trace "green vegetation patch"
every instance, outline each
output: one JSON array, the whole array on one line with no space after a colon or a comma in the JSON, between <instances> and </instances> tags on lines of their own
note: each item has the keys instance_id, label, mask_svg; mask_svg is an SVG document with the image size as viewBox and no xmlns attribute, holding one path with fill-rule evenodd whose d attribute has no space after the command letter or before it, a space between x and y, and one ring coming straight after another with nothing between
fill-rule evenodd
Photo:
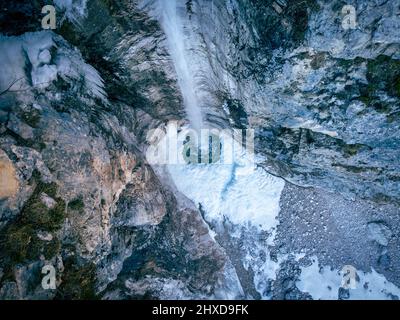
<instances>
[{"instance_id":1,"label":"green vegetation patch","mask_svg":"<svg viewBox=\"0 0 400 320\"><path fill-rule=\"evenodd\" d=\"M62 277L62 281L61 285L57 290L56 299L63 300L80 299L89 300L93 300L98 299L95 292L96 274L96 265L91 262L82 263L78 263L74 257L65 260L64 264L65 270Z\"/></svg>"},{"instance_id":2,"label":"green vegetation patch","mask_svg":"<svg viewBox=\"0 0 400 320\"><path fill-rule=\"evenodd\" d=\"M74 210L78 211L82 211L84 208L84 203L81 197L77 198L68 203L68 208Z\"/></svg>"},{"instance_id":3,"label":"green vegetation patch","mask_svg":"<svg viewBox=\"0 0 400 320\"><path fill-rule=\"evenodd\" d=\"M378 90L386 91L390 96L396 97L400 97L400 60L396 60L384 55L379 55L376 59L372 60L368 60L367 79L369 83L369 89L374 93Z\"/></svg>"},{"instance_id":4,"label":"green vegetation patch","mask_svg":"<svg viewBox=\"0 0 400 320\"><path fill-rule=\"evenodd\" d=\"M53 232L60 229L65 219L65 201L56 195L57 191L57 187L55 183L45 183L40 180L40 172L34 171L31 182L36 184L35 190L22 208L20 215L17 220L9 224L0 234L0 246L1 254L11 265L28 260L34 260L38 259L42 253L48 259L56 255L60 248L60 241L53 235L52 241L41 240L36 234L41 231ZM56 201L53 207L49 209L42 201L40 196L45 193Z\"/></svg>"}]
</instances>

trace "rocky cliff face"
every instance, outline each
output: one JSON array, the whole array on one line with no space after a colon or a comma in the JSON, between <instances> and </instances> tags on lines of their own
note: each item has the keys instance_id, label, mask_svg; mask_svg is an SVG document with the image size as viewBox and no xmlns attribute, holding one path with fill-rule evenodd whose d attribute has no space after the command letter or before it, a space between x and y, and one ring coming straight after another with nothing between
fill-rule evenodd
<instances>
[{"instance_id":1,"label":"rocky cliff face","mask_svg":"<svg viewBox=\"0 0 400 320\"><path fill-rule=\"evenodd\" d=\"M350 264L357 268L359 287L351 297L399 297L399 190L400 35L400 3L396 1L354 1L357 23L355 28L344 28L343 1L173 0L123 0L57 1L57 29L44 32L40 23L42 1L5 4L0 16L0 299L72 299L91 298L114 299L145 298L273 298L278 299L349 298L349 291L340 287L333 271ZM257 169L248 174L242 160L227 168L186 168L150 166L145 156L150 142L146 138L151 129L162 128L173 119L184 125L224 129L254 129ZM56 271L56 290L47 290L41 286L44 265L54 266ZM322 289L309 282L317 273ZM393 286L381 289L383 281Z\"/></svg>"},{"instance_id":2,"label":"rocky cliff face","mask_svg":"<svg viewBox=\"0 0 400 320\"><path fill-rule=\"evenodd\" d=\"M355 195L377 201L398 201L399 197L397 144L399 96L399 45L398 16L399 4L395 1L367 1L355 4L357 25L355 29L343 29L342 22L345 18L340 1L327 3L315 1L290 1L277 7L274 1L189 1L190 12L184 17L188 55L195 64L196 89L201 92L200 98L206 122L218 127L226 127L231 123L240 128L244 126L256 129L257 151L266 158L264 165L270 172L296 184L317 186L340 192L350 197ZM157 2L148 1L147 7L156 6Z\"/></svg>"},{"instance_id":3,"label":"rocky cliff face","mask_svg":"<svg viewBox=\"0 0 400 320\"><path fill-rule=\"evenodd\" d=\"M92 2L87 8L87 18L80 20L78 25L66 20L59 27L58 33L42 31L22 34L12 25L1 39L4 52L2 89L17 80L2 96L1 163L1 239L1 298L91 298L102 295L107 286L117 278L126 263L130 265L133 250L141 257L131 272L137 277L154 276L144 282L158 284L181 283L182 291L189 296L187 285L197 289L193 294L212 294L228 266L222 250L211 238L199 212L192 209L178 207L168 186L164 186L144 158L146 131L167 120L182 118L181 97L177 88L174 73L165 48L157 43L163 41L162 32L153 21L128 2L122 3ZM41 268L47 264L57 266L57 290L44 291L41 287ZM150 284L143 289L139 284L126 293L131 296L158 294ZM172 255L173 265L168 265L164 255ZM19 15L24 7L10 7ZM111 297L122 298L125 294L109 293ZM207 263L212 263L215 267L200 269ZM88 28L95 22L98 29ZM149 249L151 254L143 255ZM118 16L124 11L125 17Z\"/></svg>"}]
</instances>

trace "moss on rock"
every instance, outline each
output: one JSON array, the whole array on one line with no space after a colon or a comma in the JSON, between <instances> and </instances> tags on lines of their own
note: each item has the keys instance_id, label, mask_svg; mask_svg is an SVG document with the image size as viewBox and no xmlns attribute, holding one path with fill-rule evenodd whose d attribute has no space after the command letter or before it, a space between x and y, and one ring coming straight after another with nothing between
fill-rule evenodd
<instances>
[{"instance_id":1,"label":"moss on rock","mask_svg":"<svg viewBox=\"0 0 400 320\"><path fill-rule=\"evenodd\" d=\"M368 61L367 70L367 77L371 90L376 91L380 90L385 91L391 96L396 97L400 97L400 61L384 55L380 55L375 59Z\"/></svg>"},{"instance_id":2,"label":"moss on rock","mask_svg":"<svg viewBox=\"0 0 400 320\"><path fill-rule=\"evenodd\" d=\"M40 180L40 172L34 171L31 182L36 184L34 191L23 207L17 220L8 225L0 234L1 241L0 248L3 256L8 260L10 265L23 262L27 260L33 260L38 259L42 253L48 259L56 255L60 248L60 243L55 237L50 241L44 241L38 238L37 231L44 231L53 232L61 228L65 218L65 202L56 195L57 191L57 187L55 183L46 183ZM40 197L43 192L55 199L56 203L52 208L48 208L42 201Z\"/></svg>"},{"instance_id":3,"label":"moss on rock","mask_svg":"<svg viewBox=\"0 0 400 320\"><path fill-rule=\"evenodd\" d=\"M80 211L84 209L84 203L81 197L79 197L75 199L68 203L68 208L73 210Z\"/></svg>"}]
</instances>

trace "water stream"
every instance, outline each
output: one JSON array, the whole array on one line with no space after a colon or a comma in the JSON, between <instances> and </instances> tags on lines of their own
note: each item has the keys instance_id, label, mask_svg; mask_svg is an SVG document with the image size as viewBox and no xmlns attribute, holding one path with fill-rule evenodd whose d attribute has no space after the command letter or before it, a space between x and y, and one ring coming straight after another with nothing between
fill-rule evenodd
<instances>
[{"instance_id":1,"label":"water stream","mask_svg":"<svg viewBox=\"0 0 400 320\"><path fill-rule=\"evenodd\" d=\"M160 18L160 22L167 39L169 52L174 64L175 69L178 79L178 83L181 90L188 119L193 129L198 130L202 128L202 117L201 108L198 97L196 93L196 88L195 73L190 64L188 52L185 46L184 17L186 10L185 1L173 0L158 0L158 7Z\"/></svg>"}]
</instances>

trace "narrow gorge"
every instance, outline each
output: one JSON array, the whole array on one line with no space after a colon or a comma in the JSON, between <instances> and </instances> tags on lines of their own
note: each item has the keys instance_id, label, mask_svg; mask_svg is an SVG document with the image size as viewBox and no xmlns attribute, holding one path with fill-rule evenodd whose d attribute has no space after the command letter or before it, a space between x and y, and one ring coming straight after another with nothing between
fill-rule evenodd
<instances>
[{"instance_id":1,"label":"narrow gorge","mask_svg":"<svg viewBox=\"0 0 400 320\"><path fill-rule=\"evenodd\" d=\"M1 1L0 22L0 299L106 299L196 299L291 300L400 299L400 0L117 0L33 0L29 1ZM42 8L48 4L55 9L55 26L44 29ZM54 287L43 285L44 267L55 271Z\"/></svg>"}]
</instances>

